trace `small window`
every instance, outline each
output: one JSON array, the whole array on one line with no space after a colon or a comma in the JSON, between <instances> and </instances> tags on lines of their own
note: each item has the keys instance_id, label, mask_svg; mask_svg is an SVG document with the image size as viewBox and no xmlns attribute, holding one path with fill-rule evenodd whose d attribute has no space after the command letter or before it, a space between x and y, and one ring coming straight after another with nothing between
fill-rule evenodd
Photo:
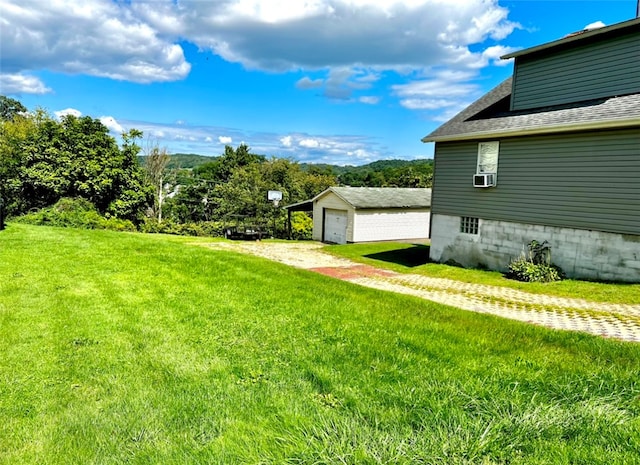
<instances>
[{"instance_id":1,"label":"small window","mask_svg":"<svg viewBox=\"0 0 640 465\"><path fill-rule=\"evenodd\" d=\"M493 173L497 173L498 167L499 141L492 141L490 142L482 142L478 144L477 174Z\"/></svg>"},{"instance_id":2,"label":"small window","mask_svg":"<svg viewBox=\"0 0 640 465\"><path fill-rule=\"evenodd\" d=\"M461 217L460 228L461 233L478 235L479 231L479 218L475 217Z\"/></svg>"}]
</instances>

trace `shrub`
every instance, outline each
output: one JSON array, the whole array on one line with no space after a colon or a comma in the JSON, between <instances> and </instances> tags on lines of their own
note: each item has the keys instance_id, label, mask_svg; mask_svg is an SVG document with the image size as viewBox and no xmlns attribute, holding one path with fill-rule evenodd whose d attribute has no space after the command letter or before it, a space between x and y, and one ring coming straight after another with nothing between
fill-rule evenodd
<instances>
[{"instance_id":1,"label":"shrub","mask_svg":"<svg viewBox=\"0 0 640 465\"><path fill-rule=\"evenodd\" d=\"M528 253L522 252L521 256L511 262L506 276L511 279L527 282L550 282L562 280L565 275L559 267L551 263L551 248L547 241L541 243L534 240L527 245Z\"/></svg>"},{"instance_id":2,"label":"shrub","mask_svg":"<svg viewBox=\"0 0 640 465\"><path fill-rule=\"evenodd\" d=\"M88 200L80 198L62 198L57 203L50 207L31 212L18 218L17 221L29 224L65 227L72 227L86 229L96 229L100 228L102 218L94 206Z\"/></svg>"},{"instance_id":3,"label":"shrub","mask_svg":"<svg viewBox=\"0 0 640 465\"><path fill-rule=\"evenodd\" d=\"M300 240L309 240L312 238L313 228L313 221L311 217L307 214L303 212L293 212L291 216L291 235L293 239Z\"/></svg>"},{"instance_id":4,"label":"shrub","mask_svg":"<svg viewBox=\"0 0 640 465\"><path fill-rule=\"evenodd\" d=\"M129 220L111 217L112 218L101 218L100 225L100 229L104 229L116 231L123 231L136 232L137 228L134 223Z\"/></svg>"},{"instance_id":5,"label":"shrub","mask_svg":"<svg viewBox=\"0 0 640 465\"><path fill-rule=\"evenodd\" d=\"M195 236L222 236L223 232L223 223L214 221L204 222L176 223L170 220L166 220L159 222L153 218L146 218L140 226L140 231L146 233L159 233L176 235Z\"/></svg>"},{"instance_id":6,"label":"shrub","mask_svg":"<svg viewBox=\"0 0 640 465\"><path fill-rule=\"evenodd\" d=\"M68 227L84 229L105 229L119 231L137 231L136 226L130 221L112 217L108 218L102 217L92 203L85 199L81 198L62 198L57 203L50 207L41 209L27 214L16 219L19 222L36 225L44 225L62 227Z\"/></svg>"}]
</instances>

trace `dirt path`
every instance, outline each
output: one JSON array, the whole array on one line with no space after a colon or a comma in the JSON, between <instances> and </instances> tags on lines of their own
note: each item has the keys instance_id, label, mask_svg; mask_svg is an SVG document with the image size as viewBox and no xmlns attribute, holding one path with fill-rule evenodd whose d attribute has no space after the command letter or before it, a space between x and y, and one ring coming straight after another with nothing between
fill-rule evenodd
<instances>
[{"instance_id":1,"label":"dirt path","mask_svg":"<svg viewBox=\"0 0 640 465\"><path fill-rule=\"evenodd\" d=\"M564 298L546 295L534 294L503 287L466 283L447 279L435 278L414 274L403 274L356 263L321 252L323 245L316 243L257 242L215 242L207 246L256 255L296 267L310 270L368 287L411 295L466 310L491 314L557 329L582 331L597 335L629 341L640 342L640 305L630 305L601 303L578 299Z\"/></svg>"}]
</instances>

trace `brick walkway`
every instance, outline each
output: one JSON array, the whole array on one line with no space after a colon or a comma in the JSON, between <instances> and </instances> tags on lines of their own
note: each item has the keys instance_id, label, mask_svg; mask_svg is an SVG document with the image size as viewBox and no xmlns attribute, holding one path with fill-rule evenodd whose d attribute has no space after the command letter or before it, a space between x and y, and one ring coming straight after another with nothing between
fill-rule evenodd
<instances>
[{"instance_id":1,"label":"brick walkway","mask_svg":"<svg viewBox=\"0 0 640 465\"><path fill-rule=\"evenodd\" d=\"M580 331L627 341L640 342L640 305L610 304L530 293L503 287L475 284L414 274L402 274L355 263L345 259L334 257L321 251L322 244L312 243L245 242L216 242L208 245L214 248L221 248L260 256L296 267L303 268L368 287L415 296L443 304L474 312L486 313L556 329Z\"/></svg>"}]
</instances>

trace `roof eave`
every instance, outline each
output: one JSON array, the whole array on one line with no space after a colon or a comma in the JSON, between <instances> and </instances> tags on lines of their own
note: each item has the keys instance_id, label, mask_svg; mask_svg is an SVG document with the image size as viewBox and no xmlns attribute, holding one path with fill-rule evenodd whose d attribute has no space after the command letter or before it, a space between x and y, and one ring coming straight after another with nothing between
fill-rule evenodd
<instances>
[{"instance_id":1,"label":"roof eave","mask_svg":"<svg viewBox=\"0 0 640 465\"><path fill-rule=\"evenodd\" d=\"M304 207L308 205L312 207L307 211L311 211L313 206L313 199L303 201L292 204L287 205L282 207L284 209L295 211L306 211L304 210L297 210L297 208L302 207Z\"/></svg>"},{"instance_id":2,"label":"roof eave","mask_svg":"<svg viewBox=\"0 0 640 465\"><path fill-rule=\"evenodd\" d=\"M552 48L570 43L587 39L599 35L613 32L622 29L628 28L640 23L640 18L635 18L630 20L591 30L543 44L501 56L500 59L510 59Z\"/></svg>"},{"instance_id":3,"label":"roof eave","mask_svg":"<svg viewBox=\"0 0 640 465\"><path fill-rule=\"evenodd\" d=\"M506 136L511 137L543 134L608 129L621 129L633 127L640 127L640 117L636 117L631 119L616 119L604 121L590 122L583 122L571 124L529 127L525 128L470 132L462 134L457 134L438 136L427 136L421 140L424 142L438 142L461 141L491 138L492 137L502 137Z\"/></svg>"}]
</instances>

